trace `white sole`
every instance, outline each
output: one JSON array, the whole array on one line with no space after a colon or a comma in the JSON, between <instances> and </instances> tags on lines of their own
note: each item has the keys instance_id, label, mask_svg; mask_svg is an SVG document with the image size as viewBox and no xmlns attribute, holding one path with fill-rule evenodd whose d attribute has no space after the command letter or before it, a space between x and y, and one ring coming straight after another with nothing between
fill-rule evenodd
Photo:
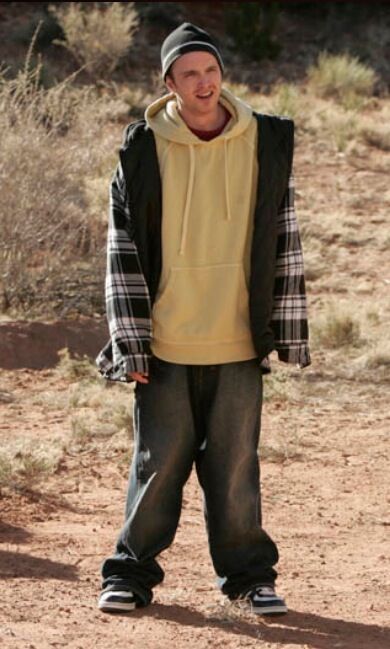
<instances>
[{"instance_id":1,"label":"white sole","mask_svg":"<svg viewBox=\"0 0 390 649\"><path fill-rule=\"evenodd\" d=\"M98 604L98 608L103 611L128 611L133 610L137 607L135 603L128 603L114 602L106 603L108 602L103 602Z\"/></svg>"},{"instance_id":2,"label":"white sole","mask_svg":"<svg viewBox=\"0 0 390 649\"><path fill-rule=\"evenodd\" d=\"M129 602L123 601L109 601L109 598L113 596L127 598L129 597L129 593L126 591L107 591L103 593L98 601L98 608L103 611L124 611L124 612L136 609L136 601Z\"/></svg>"}]
</instances>

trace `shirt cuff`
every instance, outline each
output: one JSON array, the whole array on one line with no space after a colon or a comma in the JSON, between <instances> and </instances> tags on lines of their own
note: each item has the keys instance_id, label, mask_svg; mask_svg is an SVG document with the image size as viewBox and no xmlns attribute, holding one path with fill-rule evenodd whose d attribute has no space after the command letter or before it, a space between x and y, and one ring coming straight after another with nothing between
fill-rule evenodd
<instances>
[{"instance_id":1,"label":"shirt cuff","mask_svg":"<svg viewBox=\"0 0 390 649\"><path fill-rule=\"evenodd\" d=\"M103 364L102 362L98 363L100 372L104 378L115 381L130 382L134 380L129 375L133 372L148 374L149 370L149 362L150 356L146 354L135 354L124 358L118 363L114 365L107 361Z\"/></svg>"},{"instance_id":2,"label":"shirt cuff","mask_svg":"<svg viewBox=\"0 0 390 649\"><path fill-rule=\"evenodd\" d=\"M307 344L302 344L293 346L289 345L278 345L276 348L278 355L279 360L287 363L294 364L298 365L301 369L311 364L310 350Z\"/></svg>"}]
</instances>

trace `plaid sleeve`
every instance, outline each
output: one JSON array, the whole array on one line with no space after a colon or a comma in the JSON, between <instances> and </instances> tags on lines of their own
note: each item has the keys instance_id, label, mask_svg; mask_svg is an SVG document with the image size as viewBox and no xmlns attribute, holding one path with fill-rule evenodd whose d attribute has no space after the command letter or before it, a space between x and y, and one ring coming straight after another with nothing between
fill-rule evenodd
<instances>
[{"instance_id":1,"label":"plaid sleeve","mask_svg":"<svg viewBox=\"0 0 390 649\"><path fill-rule=\"evenodd\" d=\"M129 372L147 372L150 353L151 325L149 291L141 269L137 250L133 238L133 231L122 168L120 162L113 177L110 189L109 225L107 247L107 264L105 290L106 309L110 335L110 341L95 360L103 377L115 380L127 381Z\"/></svg>"},{"instance_id":2,"label":"plaid sleeve","mask_svg":"<svg viewBox=\"0 0 390 649\"><path fill-rule=\"evenodd\" d=\"M294 203L294 178L291 172L287 189L278 213L278 230L275 285L274 286L274 299L271 323L275 339L275 348L281 361L297 364L302 368L311 363L308 341L308 329L306 295L302 249Z\"/></svg>"}]
</instances>

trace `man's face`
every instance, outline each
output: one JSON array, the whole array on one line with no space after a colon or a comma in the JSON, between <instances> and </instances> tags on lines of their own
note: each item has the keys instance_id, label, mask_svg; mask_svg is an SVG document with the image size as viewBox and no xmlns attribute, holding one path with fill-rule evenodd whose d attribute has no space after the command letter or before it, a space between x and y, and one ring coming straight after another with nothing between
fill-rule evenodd
<instances>
[{"instance_id":1,"label":"man's face","mask_svg":"<svg viewBox=\"0 0 390 649\"><path fill-rule=\"evenodd\" d=\"M215 114L221 91L222 77L220 68L216 59L212 54L202 51L197 51L188 53L183 55L172 64L169 74L166 79L166 84L170 91L176 94L180 110L195 115L202 116Z\"/></svg>"}]
</instances>

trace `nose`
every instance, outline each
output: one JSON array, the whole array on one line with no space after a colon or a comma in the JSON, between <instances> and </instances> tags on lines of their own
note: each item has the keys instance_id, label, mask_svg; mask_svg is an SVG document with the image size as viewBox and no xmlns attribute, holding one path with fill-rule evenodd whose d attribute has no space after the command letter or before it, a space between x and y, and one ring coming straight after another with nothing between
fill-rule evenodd
<instances>
[{"instance_id":1,"label":"nose","mask_svg":"<svg viewBox=\"0 0 390 649\"><path fill-rule=\"evenodd\" d=\"M201 89L205 89L209 85L209 81L208 76L209 75L205 74L200 77L199 76L198 84L198 88Z\"/></svg>"}]
</instances>

